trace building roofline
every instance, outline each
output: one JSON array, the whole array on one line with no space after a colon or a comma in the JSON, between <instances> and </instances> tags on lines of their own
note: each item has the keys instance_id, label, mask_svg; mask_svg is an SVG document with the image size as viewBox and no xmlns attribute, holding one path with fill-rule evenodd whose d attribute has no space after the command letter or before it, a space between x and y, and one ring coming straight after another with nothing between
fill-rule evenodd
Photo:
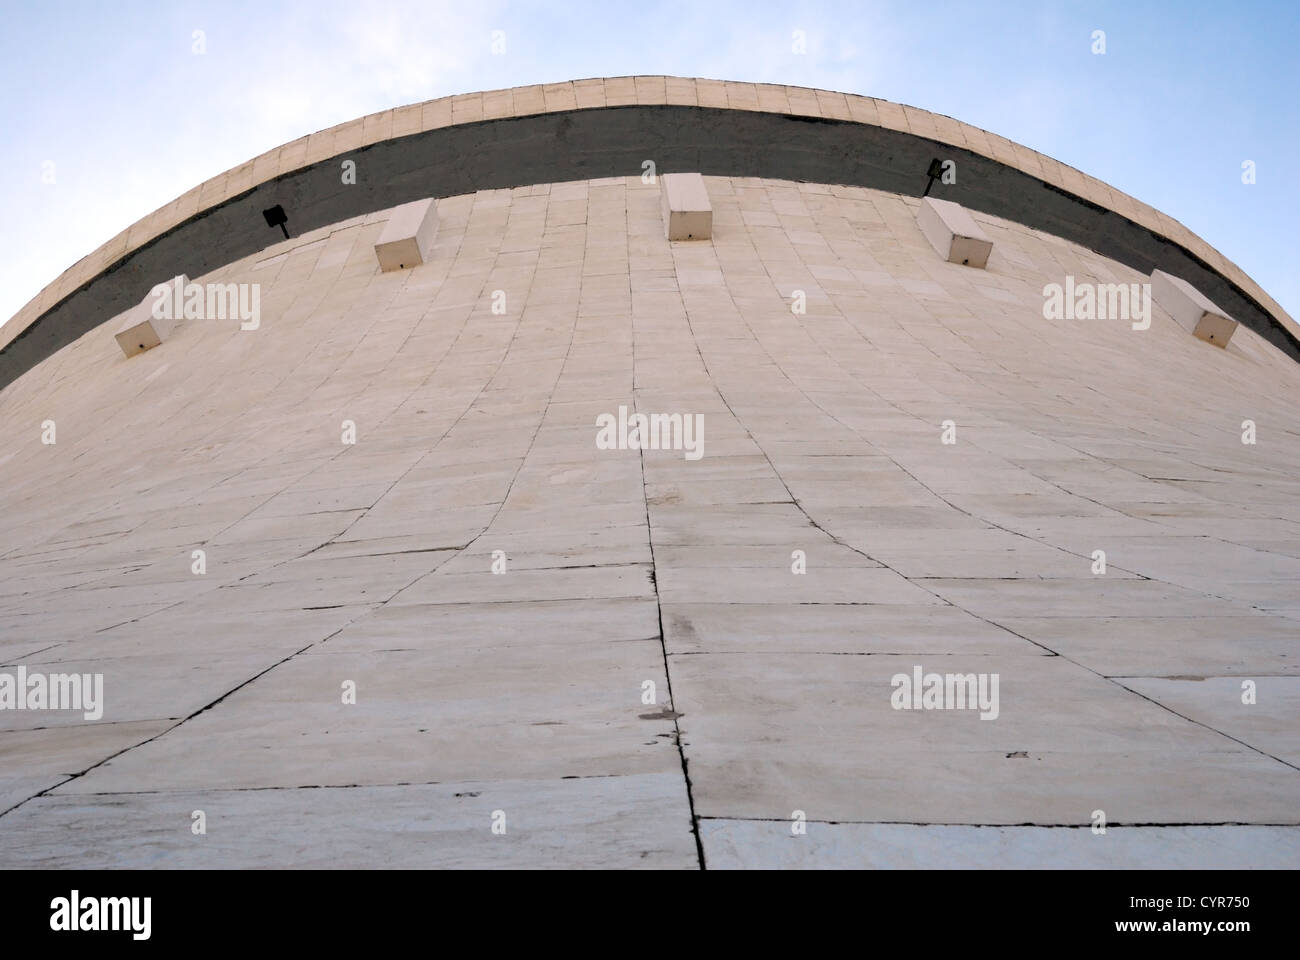
<instances>
[{"instance_id":1,"label":"building roofline","mask_svg":"<svg viewBox=\"0 0 1300 960\"><path fill-rule=\"evenodd\" d=\"M244 208L283 194L296 233L321 225L318 218L346 210L338 219L390 206L419 194L443 196L488 188L642 172L639 162L610 170L633 154L657 161L659 172L693 168L712 175L756 176L869 186L917 196L925 185L925 166L934 151L955 150L968 162L956 187L942 194L978 210L1046 230L1147 272L1153 265L1184 276L1224 308L1296 359L1300 359L1300 326L1242 270L1178 221L1078 170L982 129L914 107L858 95L790 86L657 76L581 80L456 95L381 111L291 141L204 182L146 216L67 269L0 328L0 389L67 343L141 299L157 279L183 270L195 276L267 246L273 240ZM364 152L377 161L394 182L338 189L339 176L325 162ZM452 157L462 168L430 178L400 162L398 144L427 159L459 148L481 151ZM172 255L199 242L225 260L190 256L187 263L150 263L142 254L167 240ZM491 151L530 149L529 136L557 136L559 143L540 144L550 167ZM605 150L582 138L599 132L642 138ZM213 227L240 232L242 244L214 243ZM801 141L785 142L790 122L813 122ZM711 121L706 139L687 129L703 111ZM767 150L751 139L765 134L779 139ZM571 132L576 152L563 149ZM535 178L511 184L512 175ZM678 128L686 139L672 142Z\"/></svg>"}]
</instances>

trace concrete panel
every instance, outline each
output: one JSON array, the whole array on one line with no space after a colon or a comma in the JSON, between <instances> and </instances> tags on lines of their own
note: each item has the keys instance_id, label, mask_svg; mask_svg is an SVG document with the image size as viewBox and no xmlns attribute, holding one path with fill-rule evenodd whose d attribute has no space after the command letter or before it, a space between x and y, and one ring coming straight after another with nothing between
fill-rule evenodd
<instances>
[{"instance_id":1,"label":"concrete panel","mask_svg":"<svg viewBox=\"0 0 1300 960\"><path fill-rule=\"evenodd\" d=\"M927 823L1086 824L1096 808L1116 823L1300 823L1296 769L1167 710L1057 656L937 656L756 654L751 656L705 654L670 657L670 672L698 814L709 818L788 819L797 808L816 820ZM999 675L998 714L986 720L974 709L895 709L893 676L910 673L919 664L925 672Z\"/></svg>"},{"instance_id":2,"label":"concrete panel","mask_svg":"<svg viewBox=\"0 0 1300 960\"><path fill-rule=\"evenodd\" d=\"M1272 676L1243 677L1185 676L1165 678L1131 677L1118 678L1124 685L1184 716L1217 729L1271 756L1300 768L1300 678Z\"/></svg>"},{"instance_id":3,"label":"concrete panel","mask_svg":"<svg viewBox=\"0 0 1300 960\"><path fill-rule=\"evenodd\" d=\"M793 836L789 821L772 822L708 819L701 821L700 832L709 869L1058 869L1297 869L1300 865L1300 827L1231 826L1107 827L1105 835L1092 833L1091 826L1068 828L963 826L809 822L806 835Z\"/></svg>"},{"instance_id":4,"label":"concrete panel","mask_svg":"<svg viewBox=\"0 0 1300 960\"><path fill-rule=\"evenodd\" d=\"M33 801L0 822L0 862L6 869L554 869L558 868L689 869L698 866L684 782L676 773L558 780L505 780L317 789L124 794L98 798L49 796ZM194 835L192 813L204 811L206 834ZM495 812L504 813L505 833L492 833Z\"/></svg>"}]
</instances>

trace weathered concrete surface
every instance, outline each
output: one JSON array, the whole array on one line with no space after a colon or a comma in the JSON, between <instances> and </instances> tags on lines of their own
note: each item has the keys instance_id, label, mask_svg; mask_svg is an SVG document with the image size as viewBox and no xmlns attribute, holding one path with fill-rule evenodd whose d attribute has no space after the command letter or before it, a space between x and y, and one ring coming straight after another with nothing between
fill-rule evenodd
<instances>
[{"instance_id":1,"label":"weathered concrete surface","mask_svg":"<svg viewBox=\"0 0 1300 960\"><path fill-rule=\"evenodd\" d=\"M0 392L0 609L0 670L103 672L106 712L96 723L73 711L0 711L0 865L699 865L692 825L717 863L834 865L935 863L937 843L957 866L995 855L1030 865L1294 865L1300 810L1294 683L1300 615L1300 454L1294 434L1300 367L1248 328L1211 350L1157 308L1145 332L1122 320L1044 320L1042 288L1050 282L1140 282L1143 274L1045 232L977 214L995 249L984 272L942 262L915 226L915 201L869 189L710 176L713 240L671 244L663 238L658 189L634 176L448 197L430 262L384 275L373 260L383 212L279 242L197 280L262 284L262 324L184 320L158 349L124 359L105 321ZM894 710L892 679L914 669L1000 677L997 720L966 710ZM702 416L702 452L598 448L597 418L619 409ZM804 847L774 846L761 832L801 808L813 822ZM501 808L520 842L492 835L483 816ZM1085 829L1098 808L1116 825L1104 842ZM1187 833L1120 833L1130 824L1168 824ZM190 810L209 812L208 836L189 833ZM1257 681L1257 704L1240 704L1241 680Z\"/></svg>"},{"instance_id":2,"label":"weathered concrete surface","mask_svg":"<svg viewBox=\"0 0 1300 960\"><path fill-rule=\"evenodd\" d=\"M1148 869L1155 865L1176 869L1293 869L1300 860L1300 831L1290 828L1251 826L1202 827L1107 827L1105 835L1093 834L1091 827L1062 828L945 826L898 824L844 824L808 823L806 835L793 836L790 823L706 819L700 823L709 869L1036 869L1051 868L1110 869Z\"/></svg>"},{"instance_id":3,"label":"weathered concrete surface","mask_svg":"<svg viewBox=\"0 0 1300 960\"><path fill-rule=\"evenodd\" d=\"M511 780L303 790L214 790L198 793L132 793L103 797L44 797L13 813L3 861L7 868L141 869L215 868L224 869L421 869L430 867L488 869L622 868L679 869L694 867L698 861L689 822L679 814L685 805L685 783L677 773L548 781ZM194 811L203 811L205 834L194 834ZM504 814L504 833L492 832L497 810Z\"/></svg>"},{"instance_id":4,"label":"weathered concrete surface","mask_svg":"<svg viewBox=\"0 0 1300 960\"><path fill-rule=\"evenodd\" d=\"M1206 677L1188 676L1181 678L1121 678L1119 682L1175 712L1238 739L1255 749L1300 767L1300 696L1300 677ZM1243 688L1249 680L1250 689Z\"/></svg>"},{"instance_id":5,"label":"weathered concrete surface","mask_svg":"<svg viewBox=\"0 0 1300 960\"><path fill-rule=\"evenodd\" d=\"M27 714L28 728L8 730L0 734L5 762L0 777L0 802L6 810L77 776L106 758L144 742L162 733L175 724L171 721L159 721L83 724L43 728L35 725L41 721ZM11 837L7 829L0 829L0 835ZM0 839L0 850L6 844ZM0 864L5 862L0 853Z\"/></svg>"},{"instance_id":6,"label":"weathered concrete surface","mask_svg":"<svg viewBox=\"0 0 1300 960\"><path fill-rule=\"evenodd\" d=\"M495 648L482 640L469 647L446 645L428 636L419 650L347 652L347 642L336 637L285 663L168 735L107 763L66 787L68 793L128 792L144 781L166 790L191 790L219 784L234 788L436 782L460 779L556 778L680 771L669 719L642 717L657 712L639 704L640 685L647 679L666 690L661 647L653 637L629 644L602 640ZM342 704L341 688L346 681L356 684L357 704Z\"/></svg>"},{"instance_id":7,"label":"weathered concrete surface","mask_svg":"<svg viewBox=\"0 0 1300 960\"><path fill-rule=\"evenodd\" d=\"M802 655L684 656L671 659L675 700L691 765L697 814L710 817L787 818L796 808L825 820L1000 824L1079 824L1100 808L1115 822L1130 823L1300 822L1294 768L1191 723L1060 657L1050 657L1026 642L1022 656L809 656ZM1000 713L988 721L972 710L895 710L891 705L891 677L910 673L918 662L928 672L967 674L988 672L1000 675Z\"/></svg>"}]
</instances>

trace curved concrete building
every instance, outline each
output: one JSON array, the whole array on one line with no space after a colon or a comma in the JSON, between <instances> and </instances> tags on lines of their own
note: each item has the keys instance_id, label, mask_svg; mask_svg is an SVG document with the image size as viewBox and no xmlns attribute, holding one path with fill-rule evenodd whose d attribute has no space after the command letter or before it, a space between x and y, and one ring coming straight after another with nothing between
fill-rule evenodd
<instances>
[{"instance_id":1,"label":"curved concrete building","mask_svg":"<svg viewBox=\"0 0 1300 960\"><path fill-rule=\"evenodd\" d=\"M1176 221L1078 171L979 129L913 108L824 90L637 76L457 96L372 115L285 145L190 191L78 262L0 331L0 820L0 866L121 867L1300 866L1300 435L1300 354L1294 321L1242 271Z\"/></svg>"}]
</instances>

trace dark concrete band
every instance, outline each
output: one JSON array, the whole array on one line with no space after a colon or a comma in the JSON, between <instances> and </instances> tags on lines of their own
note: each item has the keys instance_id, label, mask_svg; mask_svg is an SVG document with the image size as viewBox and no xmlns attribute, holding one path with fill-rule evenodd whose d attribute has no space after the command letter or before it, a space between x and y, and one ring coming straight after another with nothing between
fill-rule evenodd
<instances>
[{"instance_id":1,"label":"dark concrete band","mask_svg":"<svg viewBox=\"0 0 1300 960\"><path fill-rule=\"evenodd\" d=\"M380 142L283 175L200 213L132 252L48 310L0 352L0 388L84 333L144 299L153 285L181 273L196 277L276 243L279 231L268 231L261 211L281 203L294 235L411 200L467 194L477 190L613 176L640 176L644 160L654 160L658 172L699 171L705 175L742 176L861 186L918 197L925 188L928 162L935 157L956 159L960 173L956 184L936 185L931 194L1068 239L1146 274L1155 266L1190 282L1233 317L1300 361L1300 341L1254 299L1189 251L1118 214L979 154L899 131L851 122L726 109L660 105L578 110L444 127ZM339 164L344 157L357 161L357 184L342 184Z\"/></svg>"}]
</instances>

